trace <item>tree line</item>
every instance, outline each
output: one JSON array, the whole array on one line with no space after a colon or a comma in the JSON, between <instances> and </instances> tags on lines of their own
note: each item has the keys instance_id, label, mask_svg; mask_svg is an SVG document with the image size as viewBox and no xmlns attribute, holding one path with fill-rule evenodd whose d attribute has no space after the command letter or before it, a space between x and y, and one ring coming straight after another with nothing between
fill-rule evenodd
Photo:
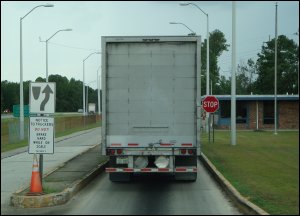
<instances>
[{"instance_id":1,"label":"tree line","mask_svg":"<svg viewBox=\"0 0 300 216\"><path fill-rule=\"evenodd\" d=\"M83 103L83 99L82 95L83 89L83 82L72 78L69 81L66 76L56 75L49 75L48 80L50 82L56 82L56 112L76 112L80 109L82 109ZM20 105L19 91L20 93L20 87L19 83L11 82L6 80L1 82L1 111L8 109L12 112L13 110L13 105ZM89 103L95 103L98 107L98 96L97 89L95 90L88 86L88 99ZM24 105L29 105L29 85L31 81L23 82L24 98ZM46 79L39 77L34 82L46 82ZM85 90L86 94L87 94L87 89Z\"/></svg>"},{"instance_id":2,"label":"tree line","mask_svg":"<svg viewBox=\"0 0 300 216\"><path fill-rule=\"evenodd\" d=\"M248 95L251 94L274 94L275 46L275 38L262 45L260 53L257 53L257 60L249 59L245 62L240 62L237 67L236 74L236 94ZM279 35L277 42L277 94L298 94L299 46L293 40L288 38L284 35ZM218 59L224 51L228 51L229 44L227 44L224 33L217 29L209 35L210 48L209 57L210 78L214 95L226 95L231 94L231 77L226 78L224 75L220 75L220 69L218 66ZM48 79L51 82L56 82L56 112L74 112L82 108L82 90L83 86L82 82L73 78L69 80L65 77L58 75L50 75ZM1 111L8 109L12 111L13 105L19 104L19 83L10 82L6 80L1 82ZM206 95L206 47L207 39L201 45L201 95ZM24 104L29 104L29 85L30 81L23 82L24 94ZM97 91L89 87L88 94L89 102L97 103ZM34 81L39 82L45 82L45 79L39 77Z\"/></svg>"}]
</instances>

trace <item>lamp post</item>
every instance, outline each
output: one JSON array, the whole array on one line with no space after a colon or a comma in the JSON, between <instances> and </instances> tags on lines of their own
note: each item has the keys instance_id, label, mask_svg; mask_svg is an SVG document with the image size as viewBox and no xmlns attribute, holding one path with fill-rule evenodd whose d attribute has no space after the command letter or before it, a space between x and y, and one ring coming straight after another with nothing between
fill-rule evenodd
<instances>
[{"instance_id":1,"label":"lamp post","mask_svg":"<svg viewBox=\"0 0 300 216\"><path fill-rule=\"evenodd\" d=\"M210 81L209 74L209 18L208 13L206 13L197 5L191 2L182 2L181 1L180 6L183 6L192 5L198 8L202 13L206 15L207 19L207 56L206 73L206 95L209 95L209 79ZM206 120L206 126L207 130L205 131L208 131L208 123L209 113L207 113Z\"/></svg>"},{"instance_id":2,"label":"lamp post","mask_svg":"<svg viewBox=\"0 0 300 216\"><path fill-rule=\"evenodd\" d=\"M98 99L98 113L100 116L100 84L99 77L99 73L98 73L101 66L99 66L97 70L97 85Z\"/></svg>"},{"instance_id":3,"label":"lamp post","mask_svg":"<svg viewBox=\"0 0 300 216\"><path fill-rule=\"evenodd\" d=\"M274 134L277 135L277 3L276 1L275 8L276 6L275 15L275 69L274 74L275 72L274 87L274 119Z\"/></svg>"},{"instance_id":4,"label":"lamp post","mask_svg":"<svg viewBox=\"0 0 300 216\"><path fill-rule=\"evenodd\" d=\"M188 34L191 35L196 35L196 33L186 25L184 23L176 22L169 22L169 24L179 24L183 25L191 31L193 33Z\"/></svg>"},{"instance_id":5,"label":"lamp post","mask_svg":"<svg viewBox=\"0 0 300 216\"><path fill-rule=\"evenodd\" d=\"M46 82L48 82L48 41L53 37L59 32L64 31L72 31L72 29L61 29L63 30L59 30L56 32L49 38L45 41L40 41L42 42L46 42Z\"/></svg>"},{"instance_id":6,"label":"lamp post","mask_svg":"<svg viewBox=\"0 0 300 216\"><path fill-rule=\"evenodd\" d=\"M94 52L90 54L83 60L83 116L87 115L86 114L85 103L85 69L84 71L85 67L85 62L91 55L96 54L100 54L100 52Z\"/></svg>"},{"instance_id":7,"label":"lamp post","mask_svg":"<svg viewBox=\"0 0 300 216\"><path fill-rule=\"evenodd\" d=\"M297 78L298 82L298 88L297 93L299 97L299 60L298 58L297 65L298 79ZM294 34L295 35L299 36L299 28L297 33L296 31Z\"/></svg>"},{"instance_id":8,"label":"lamp post","mask_svg":"<svg viewBox=\"0 0 300 216\"><path fill-rule=\"evenodd\" d=\"M232 3L232 63L231 82L231 145L236 145L236 3L234 0Z\"/></svg>"},{"instance_id":9,"label":"lamp post","mask_svg":"<svg viewBox=\"0 0 300 216\"><path fill-rule=\"evenodd\" d=\"M199 10L207 16L207 63L206 67L207 65L207 69L206 86L206 94L209 95L209 20L208 13L206 13L197 5L191 2L183 2L179 4L182 6L193 5L199 9Z\"/></svg>"},{"instance_id":10,"label":"lamp post","mask_svg":"<svg viewBox=\"0 0 300 216\"><path fill-rule=\"evenodd\" d=\"M21 17L20 18L20 140L23 140L24 138L24 108L23 91L23 64L22 47L22 20L35 9L39 7L52 7L55 5L49 4L45 4L43 5L39 5L30 10L25 16Z\"/></svg>"}]
</instances>

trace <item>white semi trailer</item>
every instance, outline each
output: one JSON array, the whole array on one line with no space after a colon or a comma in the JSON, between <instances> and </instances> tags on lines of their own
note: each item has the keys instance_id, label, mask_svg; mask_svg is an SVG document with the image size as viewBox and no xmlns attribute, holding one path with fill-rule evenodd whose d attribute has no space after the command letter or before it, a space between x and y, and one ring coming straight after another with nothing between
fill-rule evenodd
<instances>
[{"instance_id":1,"label":"white semi trailer","mask_svg":"<svg viewBox=\"0 0 300 216\"><path fill-rule=\"evenodd\" d=\"M96 112L96 104L94 103L88 103L88 113L91 114L95 114Z\"/></svg>"},{"instance_id":2,"label":"white semi trailer","mask_svg":"<svg viewBox=\"0 0 300 216\"><path fill-rule=\"evenodd\" d=\"M197 177L197 158L200 154L200 123L201 117L200 78L201 64L200 57L201 41L199 36L106 36L102 36L102 150L102 155L108 155L110 159L109 164L105 171L109 173L110 181L127 181L135 173L170 173L178 180L188 180L195 181Z\"/></svg>"}]
</instances>

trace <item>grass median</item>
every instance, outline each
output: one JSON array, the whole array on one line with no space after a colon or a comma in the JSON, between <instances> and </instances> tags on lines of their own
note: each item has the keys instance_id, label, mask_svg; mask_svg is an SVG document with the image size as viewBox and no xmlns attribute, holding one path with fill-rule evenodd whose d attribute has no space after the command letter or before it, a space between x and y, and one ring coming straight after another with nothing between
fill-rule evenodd
<instances>
[{"instance_id":1,"label":"grass median","mask_svg":"<svg viewBox=\"0 0 300 216\"><path fill-rule=\"evenodd\" d=\"M100 122L89 124L84 127L78 127L70 129L64 130L66 131L56 132L55 134L55 138L61 137L64 136L77 132L94 128L102 126L101 125L101 120ZM1 152L9 151L12 150L26 146L28 146L28 139L26 139L24 140L19 142L6 144L1 145Z\"/></svg>"},{"instance_id":2,"label":"grass median","mask_svg":"<svg viewBox=\"0 0 300 216\"><path fill-rule=\"evenodd\" d=\"M230 131L216 131L214 143L212 141L212 136L210 144L208 141L208 134L203 133L201 136L202 140L202 151L211 161L216 167L232 184L245 198L262 208L271 214L278 214L282 215L291 214L299 214L299 131L279 131L277 135L272 132L237 131L237 143L234 147L230 143Z\"/></svg>"}]
</instances>

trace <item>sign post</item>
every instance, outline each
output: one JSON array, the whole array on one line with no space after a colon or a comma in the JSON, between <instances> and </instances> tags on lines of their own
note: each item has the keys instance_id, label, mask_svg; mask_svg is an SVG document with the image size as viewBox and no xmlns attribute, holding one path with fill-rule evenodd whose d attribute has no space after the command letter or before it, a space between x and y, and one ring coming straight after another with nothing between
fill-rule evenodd
<instances>
[{"instance_id":1,"label":"sign post","mask_svg":"<svg viewBox=\"0 0 300 216\"><path fill-rule=\"evenodd\" d=\"M30 117L29 150L29 154L40 154L39 167L40 177L42 183L43 163L43 154L54 154L54 132L55 134L54 125L54 118L48 116L54 114L55 110L56 87L56 83L44 82L31 82L30 85L30 91L29 95L30 105Z\"/></svg>"},{"instance_id":2,"label":"sign post","mask_svg":"<svg viewBox=\"0 0 300 216\"><path fill-rule=\"evenodd\" d=\"M205 111L209 113L213 113L219 109L219 101L215 96L209 95L205 97L202 102L202 106ZM213 136L214 136L214 129L213 124L214 126L214 117L213 120L212 124L213 130ZM209 131L209 143L210 141L210 129ZM213 141L214 141L214 137L213 137ZM209 127L208 127L209 129L211 128Z\"/></svg>"}]
</instances>

